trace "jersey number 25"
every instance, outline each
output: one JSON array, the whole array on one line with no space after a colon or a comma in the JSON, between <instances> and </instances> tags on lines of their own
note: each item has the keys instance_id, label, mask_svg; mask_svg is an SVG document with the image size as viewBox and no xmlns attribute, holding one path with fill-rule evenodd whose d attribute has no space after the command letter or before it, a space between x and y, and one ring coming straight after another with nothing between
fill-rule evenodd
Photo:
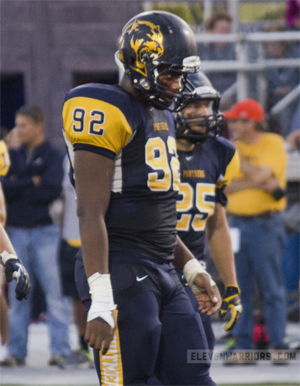
<instances>
[{"instance_id":1,"label":"jersey number 25","mask_svg":"<svg viewBox=\"0 0 300 386\"><path fill-rule=\"evenodd\" d=\"M191 225L194 231L202 231L205 229L206 219L214 213L215 201L208 201L208 195L211 199L215 197L215 185L207 183L197 183L195 190L189 183L181 183L179 186L179 192L181 196L182 194L182 199L177 201L177 212L183 212L180 218L177 222L177 231L189 231ZM187 213L195 206L199 212L195 214Z\"/></svg>"}]
</instances>

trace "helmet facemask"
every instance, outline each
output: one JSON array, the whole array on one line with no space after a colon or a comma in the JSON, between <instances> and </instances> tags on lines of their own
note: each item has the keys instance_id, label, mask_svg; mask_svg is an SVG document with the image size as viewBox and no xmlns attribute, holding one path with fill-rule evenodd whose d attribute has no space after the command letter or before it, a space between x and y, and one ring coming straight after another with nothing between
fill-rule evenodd
<instances>
[{"instance_id":1,"label":"helmet facemask","mask_svg":"<svg viewBox=\"0 0 300 386\"><path fill-rule=\"evenodd\" d=\"M177 123L176 134L176 139L185 139L193 143L202 143L208 138L217 137L221 135L224 127L224 116L219 112L220 94L214 89L210 83L205 84L198 87L196 82L192 82L187 78L186 84L186 88L194 90L194 97L187 104L201 100L210 102L209 107L210 113L207 115L198 115L196 114L191 116L185 117L182 111L177 113L176 122ZM192 130L194 126L202 127L203 131ZM195 76L200 76L200 73Z\"/></svg>"},{"instance_id":2,"label":"helmet facemask","mask_svg":"<svg viewBox=\"0 0 300 386\"><path fill-rule=\"evenodd\" d=\"M191 70L182 66L175 65L162 62L156 64L152 62L148 67L149 71L149 75L147 78L143 77L136 81L136 74L133 74L133 87L139 89L144 95L151 105L158 109L166 109L170 111L180 111L185 105L194 95L194 89L187 90L186 85L187 79L187 73ZM169 87L165 85L160 81L160 77L169 75L171 77L181 77L181 88L177 90Z\"/></svg>"}]
</instances>

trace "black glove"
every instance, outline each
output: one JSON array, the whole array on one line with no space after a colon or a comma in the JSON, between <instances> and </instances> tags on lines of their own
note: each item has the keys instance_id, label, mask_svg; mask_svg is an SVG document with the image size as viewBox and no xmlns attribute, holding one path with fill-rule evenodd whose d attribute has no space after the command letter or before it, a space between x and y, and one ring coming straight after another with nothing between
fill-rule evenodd
<instances>
[{"instance_id":1,"label":"black glove","mask_svg":"<svg viewBox=\"0 0 300 386\"><path fill-rule=\"evenodd\" d=\"M230 311L230 319L226 324L224 327L224 330L227 331L231 330L233 327L238 321L240 317L240 315L242 311L242 307L240 299L240 290L238 286L228 285L230 286L226 286L221 307L219 311L219 319L223 319L227 313L227 311Z\"/></svg>"},{"instance_id":2,"label":"black glove","mask_svg":"<svg viewBox=\"0 0 300 386\"><path fill-rule=\"evenodd\" d=\"M17 258L14 254L10 254L5 251L0 255L4 264L6 281L9 283L14 279L17 281L17 285L15 289L16 296L15 294L16 299L21 300L28 294L31 288L30 278L28 273L26 269L21 260Z\"/></svg>"},{"instance_id":3,"label":"black glove","mask_svg":"<svg viewBox=\"0 0 300 386\"><path fill-rule=\"evenodd\" d=\"M278 201L283 198L286 194L284 190L279 187L277 188L273 191L271 193L272 197L277 201Z\"/></svg>"}]
</instances>

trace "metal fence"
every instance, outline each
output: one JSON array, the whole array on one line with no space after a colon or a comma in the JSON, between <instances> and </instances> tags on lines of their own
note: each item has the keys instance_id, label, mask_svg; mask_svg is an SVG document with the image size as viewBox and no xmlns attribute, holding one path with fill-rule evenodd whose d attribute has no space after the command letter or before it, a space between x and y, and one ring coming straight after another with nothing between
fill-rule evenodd
<instances>
[{"instance_id":1,"label":"metal fence","mask_svg":"<svg viewBox=\"0 0 300 386\"><path fill-rule=\"evenodd\" d=\"M300 31L287 31L285 32L258 32L223 34L196 33L196 40L199 45L206 45L218 42L224 42L234 44L236 56L234 60L202 60L202 69L208 76L213 73L225 74L229 72L236 72L236 81L226 90L222 94L223 103L235 96L238 101L249 97L254 97L267 109L270 116L278 116L289 106L295 106L300 100L300 87L298 83L292 90L273 106L268 106L268 95L269 91L268 76L268 69L277 68L283 69L290 68L296 69L299 74L300 68L299 48L300 46ZM289 44L293 44L298 55L279 59L270 59L266 57L266 52L264 45L268 42L285 42ZM199 53L201 58L201 47ZM215 85L216 89L219 86Z\"/></svg>"}]
</instances>

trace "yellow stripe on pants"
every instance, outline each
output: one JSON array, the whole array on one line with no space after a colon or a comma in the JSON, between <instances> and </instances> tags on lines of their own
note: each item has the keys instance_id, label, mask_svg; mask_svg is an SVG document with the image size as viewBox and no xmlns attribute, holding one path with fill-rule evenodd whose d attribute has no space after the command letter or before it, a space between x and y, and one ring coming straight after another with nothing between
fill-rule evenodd
<instances>
[{"instance_id":1,"label":"yellow stripe on pants","mask_svg":"<svg viewBox=\"0 0 300 386\"><path fill-rule=\"evenodd\" d=\"M115 331L114 337L110 345L108 352L103 356L100 351L99 356L100 364L101 380L101 386L123 386L123 369L121 355L120 343L118 325ZM115 311L116 321L117 319L117 311Z\"/></svg>"}]
</instances>

